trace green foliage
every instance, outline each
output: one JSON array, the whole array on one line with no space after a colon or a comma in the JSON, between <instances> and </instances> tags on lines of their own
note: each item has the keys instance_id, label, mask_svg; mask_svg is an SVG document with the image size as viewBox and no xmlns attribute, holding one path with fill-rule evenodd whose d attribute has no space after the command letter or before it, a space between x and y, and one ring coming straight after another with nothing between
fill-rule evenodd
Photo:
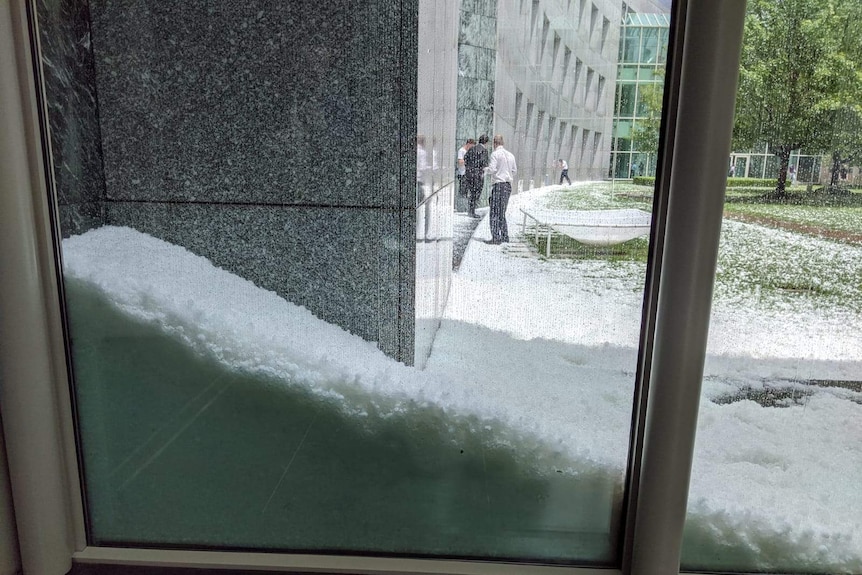
<instances>
[{"instance_id":1,"label":"green foliage","mask_svg":"<svg viewBox=\"0 0 862 575\"><path fill-rule=\"evenodd\" d=\"M772 178L751 178L733 177L727 179L727 187L732 188L740 187L741 188L747 187L756 188L773 188L776 184L776 180Z\"/></svg>"},{"instance_id":2,"label":"green foliage","mask_svg":"<svg viewBox=\"0 0 862 575\"><path fill-rule=\"evenodd\" d=\"M776 190L778 196L784 195L789 155L792 150L804 148L810 151L831 151L839 140L854 148L862 138L851 119L859 120L857 102L862 101L862 81L860 19L860 0L749 0L741 62L734 131L734 149L745 149L765 140L780 160Z\"/></svg>"},{"instance_id":3,"label":"green foliage","mask_svg":"<svg viewBox=\"0 0 862 575\"><path fill-rule=\"evenodd\" d=\"M662 69L656 72L657 82L650 84L641 84L639 91L639 96L641 108L632 132L632 138L635 149L641 152L652 154L656 154L658 149L663 100L663 82L664 70Z\"/></svg>"}]
</instances>

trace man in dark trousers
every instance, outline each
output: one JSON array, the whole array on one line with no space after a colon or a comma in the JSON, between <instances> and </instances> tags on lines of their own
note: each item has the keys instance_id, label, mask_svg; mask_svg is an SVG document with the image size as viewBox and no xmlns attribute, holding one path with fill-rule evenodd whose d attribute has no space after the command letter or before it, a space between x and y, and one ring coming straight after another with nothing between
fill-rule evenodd
<instances>
[{"instance_id":1,"label":"man in dark trousers","mask_svg":"<svg viewBox=\"0 0 862 575\"><path fill-rule=\"evenodd\" d=\"M484 171L491 177L492 185L492 190L490 198L490 214L489 221L492 238L489 243L494 244L509 242L508 230L506 218L506 211L512 189L512 184L517 172L517 167L514 155L503 147L503 136L498 134L494 136L493 142L494 150L490 157L489 165Z\"/></svg>"},{"instance_id":2,"label":"man in dark trousers","mask_svg":"<svg viewBox=\"0 0 862 575\"><path fill-rule=\"evenodd\" d=\"M483 135L479 137L478 143L467 151L464 158L466 171L464 178L467 187L468 211L468 215L473 218L478 217L475 210L484 185L484 168L488 167L489 157L485 144L489 141L487 135Z\"/></svg>"},{"instance_id":3,"label":"man in dark trousers","mask_svg":"<svg viewBox=\"0 0 862 575\"><path fill-rule=\"evenodd\" d=\"M568 165L566 161L561 158L558 161L558 165L561 170L559 185L562 185L564 179L567 181L568 185L572 185L568 175Z\"/></svg>"}]
</instances>

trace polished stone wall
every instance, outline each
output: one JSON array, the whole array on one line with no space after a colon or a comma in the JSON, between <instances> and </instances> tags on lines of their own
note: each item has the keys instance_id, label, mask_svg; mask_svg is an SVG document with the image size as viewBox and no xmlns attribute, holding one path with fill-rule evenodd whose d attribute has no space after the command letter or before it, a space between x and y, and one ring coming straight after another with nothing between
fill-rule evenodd
<instances>
[{"instance_id":1,"label":"polished stone wall","mask_svg":"<svg viewBox=\"0 0 862 575\"><path fill-rule=\"evenodd\" d=\"M449 2L408 0L395 7L383 0L356 5L345 0L328 0L323 11L319 2L237 2L104 0L40 0L39 12L51 115L50 119L62 229L65 236L104 224L129 226L187 248L378 345L385 352L407 363L427 356L446 301L451 276L458 13ZM427 166L417 171L419 133L422 137Z\"/></svg>"},{"instance_id":2,"label":"polished stone wall","mask_svg":"<svg viewBox=\"0 0 862 575\"><path fill-rule=\"evenodd\" d=\"M609 169L614 94L621 4L607 0L533 0L500 3L498 14L498 49L494 106L494 130L502 134L518 162L522 189L558 182L560 170L553 165L560 157L568 162L570 179L604 179Z\"/></svg>"},{"instance_id":3,"label":"polished stone wall","mask_svg":"<svg viewBox=\"0 0 862 575\"><path fill-rule=\"evenodd\" d=\"M91 46L88 0L38 0L36 4L48 114L54 179L59 210L60 227L64 237L85 232L104 223L103 204L105 187L92 51Z\"/></svg>"},{"instance_id":4,"label":"polished stone wall","mask_svg":"<svg viewBox=\"0 0 862 575\"><path fill-rule=\"evenodd\" d=\"M415 240L416 244L415 292L415 364L421 368L429 354L446 305L452 274L453 244L453 210L457 146L455 136L457 98L460 82L457 65L458 49L458 5L448 0L422 0L419 10L418 45L418 120L416 144L417 220Z\"/></svg>"},{"instance_id":5,"label":"polished stone wall","mask_svg":"<svg viewBox=\"0 0 862 575\"><path fill-rule=\"evenodd\" d=\"M458 69L456 141L460 147L468 138L478 139L481 134L493 135L494 90L496 67L497 27L497 0L462 0L460 10L460 21L458 43Z\"/></svg>"},{"instance_id":6,"label":"polished stone wall","mask_svg":"<svg viewBox=\"0 0 862 575\"><path fill-rule=\"evenodd\" d=\"M460 0L460 20L458 36L458 74L456 128L456 145L459 149L469 137L477 141L480 135L485 134L491 137L493 133L497 33L496 28L497 0ZM456 194L456 211L466 212L468 207L466 197ZM487 189L480 200L480 205L487 205Z\"/></svg>"},{"instance_id":7,"label":"polished stone wall","mask_svg":"<svg viewBox=\"0 0 862 575\"><path fill-rule=\"evenodd\" d=\"M129 226L179 244L315 313L319 317L376 343L383 351L408 363L414 359L415 165L417 38L418 2L410 0L394 5L383 0L357 3L344 0L275 2L179 0L93 0L90 5L106 188L104 215L108 224Z\"/></svg>"}]
</instances>

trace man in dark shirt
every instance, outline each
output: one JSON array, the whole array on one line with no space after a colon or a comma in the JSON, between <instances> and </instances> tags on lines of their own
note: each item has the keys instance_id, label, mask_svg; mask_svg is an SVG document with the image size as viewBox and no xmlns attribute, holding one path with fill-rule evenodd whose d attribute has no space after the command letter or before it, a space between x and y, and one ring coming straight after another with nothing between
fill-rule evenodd
<instances>
[{"instance_id":1,"label":"man in dark shirt","mask_svg":"<svg viewBox=\"0 0 862 575\"><path fill-rule=\"evenodd\" d=\"M464 159L466 171L464 178L466 185L468 204L468 215L473 218L478 217L475 211L478 201L483 189L484 181L484 168L488 166L489 155L485 145L488 141L487 135L483 135L479 137L478 144L470 148L465 155Z\"/></svg>"}]
</instances>

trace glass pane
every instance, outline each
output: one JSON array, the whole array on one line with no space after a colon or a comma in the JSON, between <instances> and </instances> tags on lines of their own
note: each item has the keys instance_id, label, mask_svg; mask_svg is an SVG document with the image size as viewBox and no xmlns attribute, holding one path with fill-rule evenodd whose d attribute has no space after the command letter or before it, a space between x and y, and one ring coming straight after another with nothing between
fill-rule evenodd
<instances>
[{"instance_id":1,"label":"glass pane","mask_svg":"<svg viewBox=\"0 0 862 575\"><path fill-rule=\"evenodd\" d=\"M862 348L862 196L841 179L841 171L859 160L846 160L859 144L859 105L862 101L862 37L858 32L862 6L852 1L829 3L771 0L748 1L733 145L739 150L752 149L750 172L765 170L768 187L728 191L725 207L683 550L683 566L689 570L785 573L862 573ZM830 170L820 173L813 168L820 157L836 159L837 181L830 183ZM791 187L795 180L813 185ZM765 141L770 154L761 155Z\"/></svg>"},{"instance_id":2,"label":"glass pane","mask_svg":"<svg viewBox=\"0 0 862 575\"><path fill-rule=\"evenodd\" d=\"M623 37L624 47L623 51L624 53L623 62L640 62L640 41L641 29L638 27L627 27Z\"/></svg>"},{"instance_id":3,"label":"glass pane","mask_svg":"<svg viewBox=\"0 0 862 575\"><path fill-rule=\"evenodd\" d=\"M615 158L615 162L614 177L616 178L625 179L629 177L629 164L631 155L626 153L618 153Z\"/></svg>"},{"instance_id":4,"label":"glass pane","mask_svg":"<svg viewBox=\"0 0 862 575\"><path fill-rule=\"evenodd\" d=\"M637 80L638 72L638 66L624 66L620 65L618 71L618 80L623 81L627 80L632 81Z\"/></svg>"},{"instance_id":5,"label":"glass pane","mask_svg":"<svg viewBox=\"0 0 862 575\"><path fill-rule=\"evenodd\" d=\"M663 78L657 76L657 70L651 66L649 67L643 67L639 69L638 74L638 79L643 81L652 82L662 80Z\"/></svg>"},{"instance_id":6,"label":"glass pane","mask_svg":"<svg viewBox=\"0 0 862 575\"><path fill-rule=\"evenodd\" d=\"M632 117L634 114L636 84L619 84L620 98L619 117Z\"/></svg>"},{"instance_id":7,"label":"glass pane","mask_svg":"<svg viewBox=\"0 0 862 575\"><path fill-rule=\"evenodd\" d=\"M436 556L611 566L619 564L622 512L653 189L601 180L614 173L630 176L631 119L613 126L618 52L588 43L568 17L585 5L536 0L524 11L509 3L346 1L125 3L73 1L38 4L61 227L63 273L89 545ZM619 6L606 0L589 5L591 20L618 28ZM574 99L553 97L547 81L572 76ZM624 113L634 114L634 82L619 91ZM637 171L654 156L648 145L638 148ZM622 153L613 161L609 143L616 137ZM639 28L628 34L638 59ZM499 37L517 46L497 52ZM541 68L527 60L543 53Z\"/></svg>"},{"instance_id":8,"label":"glass pane","mask_svg":"<svg viewBox=\"0 0 862 575\"><path fill-rule=\"evenodd\" d=\"M800 157L797 172L798 181L803 182L812 182L817 175L815 171L815 167L814 162L815 158L811 157Z\"/></svg>"},{"instance_id":9,"label":"glass pane","mask_svg":"<svg viewBox=\"0 0 862 575\"><path fill-rule=\"evenodd\" d=\"M659 38L658 59L657 61L661 64L666 64L666 56L668 47L669 37L669 30L663 28L659 30Z\"/></svg>"},{"instance_id":10,"label":"glass pane","mask_svg":"<svg viewBox=\"0 0 862 575\"><path fill-rule=\"evenodd\" d=\"M764 156L760 155L754 155L754 154L750 156L749 173L749 177L758 178L764 178Z\"/></svg>"},{"instance_id":11,"label":"glass pane","mask_svg":"<svg viewBox=\"0 0 862 575\"><path fill-rule=\"evenodd\" d=\"M658 40L659 28L645 28L643 31L643 47L640 62L644 63L653 64L657 62Z\"/></svg>"}]
</instances>

